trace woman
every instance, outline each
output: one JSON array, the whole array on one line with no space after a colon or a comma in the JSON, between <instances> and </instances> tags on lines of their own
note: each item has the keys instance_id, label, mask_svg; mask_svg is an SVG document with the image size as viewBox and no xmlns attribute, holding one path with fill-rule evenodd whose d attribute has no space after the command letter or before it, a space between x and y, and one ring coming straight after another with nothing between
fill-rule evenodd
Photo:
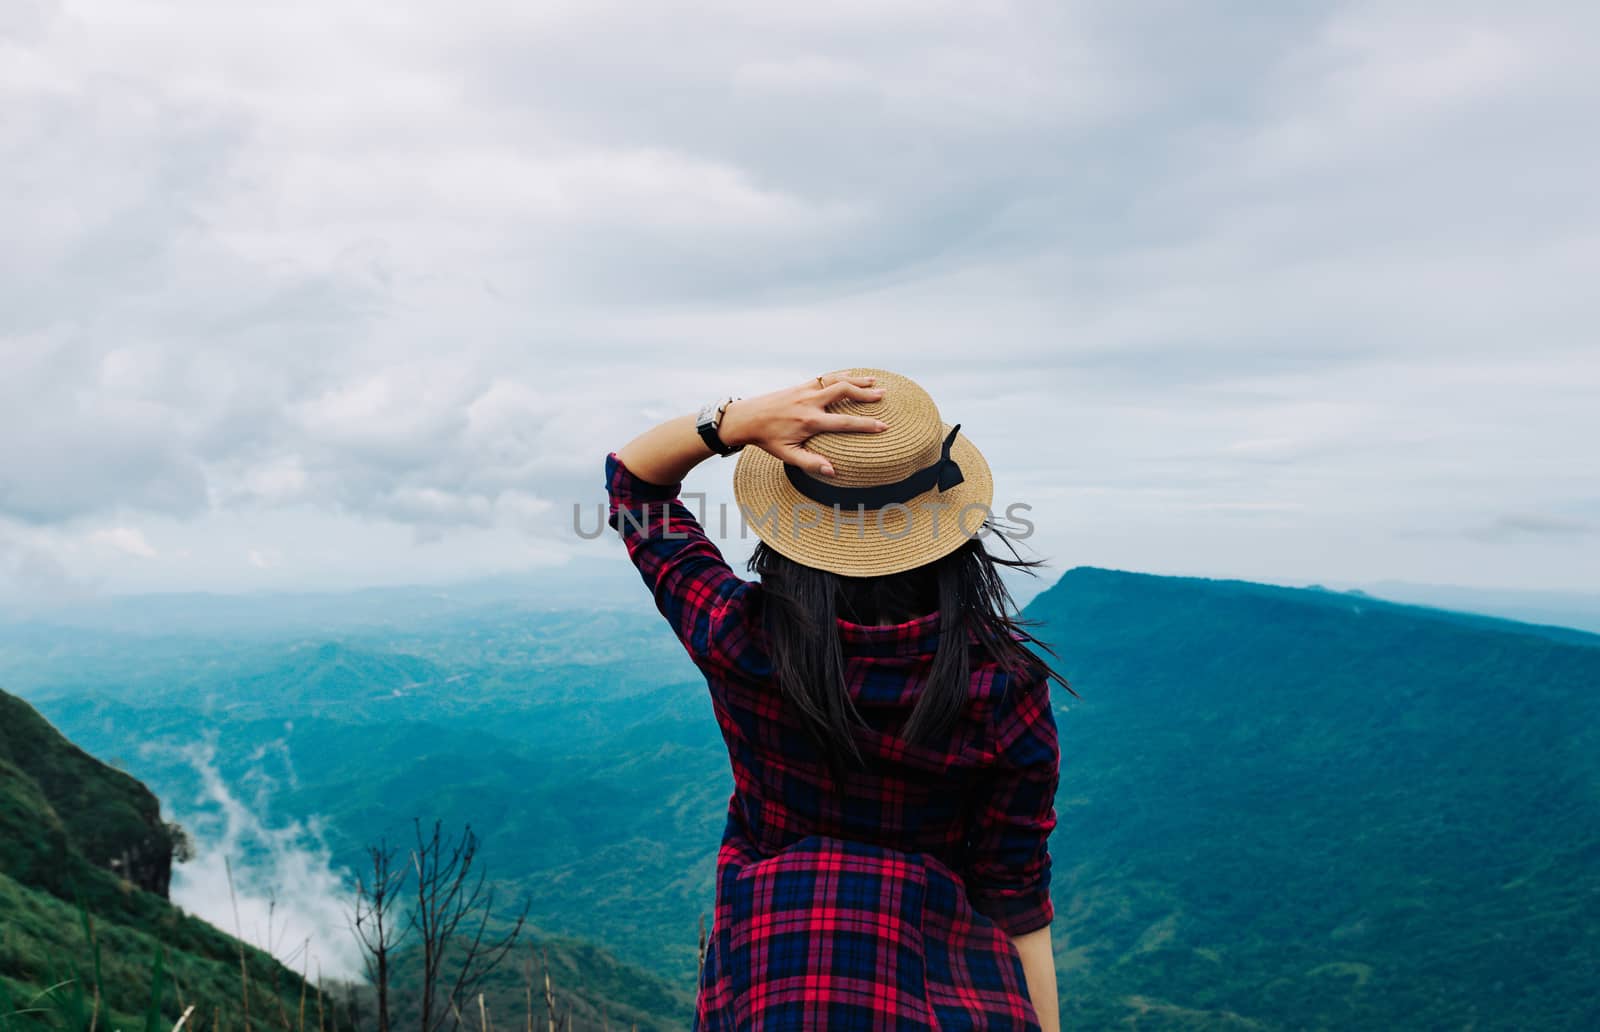
<instances>
[{"instance_id":1,"label":"woman","mask_svg":"<svg viewBox=\"0 0 1600 1032\"><path fill-rule=\"evenodd\" d=\"M705 677L736 778L717 864L716 909L699 985L696 1030L1058 1030L1059 1014L1051 944L1048 835L1054 827L1059 754L1048 683L1061 678L1028 649L997 567L1038 564L990 555L976 533L988 527L993 485L983 457L913 381L884 370L856 369L750 399L727 399L649 430L606 458L611 519L661 610ZM738 578L678 495L684 475L708 457L736 453L734 490L743 518L760 539L749 564L759 583Z\"/></svg>"}]
</instances>

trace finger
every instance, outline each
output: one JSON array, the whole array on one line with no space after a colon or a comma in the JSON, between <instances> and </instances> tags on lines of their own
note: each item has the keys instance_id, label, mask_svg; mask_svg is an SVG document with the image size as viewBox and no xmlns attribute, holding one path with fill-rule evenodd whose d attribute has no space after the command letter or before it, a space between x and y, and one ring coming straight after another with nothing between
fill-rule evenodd
<instances>
[{"instance_id":1,"label":"finger","mask_svg":"<svg viewBox=\"0 0 1600 1032\"><path fill-rule=\"evenodd\" d=\"M800 447L788 447L779 450L776 454L783 462L797 467L808 473L815 475L832 476L834 472L833 467L824 456Z\"/></svg>"},{"instance_id":2,"label":"finger","mask_svg":"<svg viewBox=\"0 0 1600 1032\"><path fill-rule=\"evenodd\" d=\"M816 432L881 432L888 429L888 424L880 420L871 417L829 413L825 413L815 419Z\"/></svg>"},{"instance_id":3,"label":"finger","mask_svg":"<svg viewBox=\"0 0 1600 1032\"><path fill-rule=\"evenodd\" d=\"M870 387L876 383L876 376L844 376L840 374L823 374L817 378L820 382L819 386L824 388L841 383L848 383L864 387Z\"/></svg>"},{"instance_id":4,"label":"finger","mask_svg":"<svg viewBox=\"0 0 1600 1032\"><path fill-rule=\"evenodd\" d=\"M864 402L873 402L881 400L885 391L881 388L862 386L848 380L841 380L820 391L818 396L823 405L830 405L844 398Z\"/></svg>"}]
</instances>

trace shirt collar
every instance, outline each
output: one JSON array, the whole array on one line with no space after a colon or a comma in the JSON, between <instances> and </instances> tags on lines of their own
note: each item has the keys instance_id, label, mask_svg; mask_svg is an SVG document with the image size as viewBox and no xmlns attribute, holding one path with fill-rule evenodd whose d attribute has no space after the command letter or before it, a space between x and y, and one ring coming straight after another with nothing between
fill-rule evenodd
<instances>
[{"instance_id":1,"label":"shirt collar","mask_svg":"<svg viewBox=\"0 0 1600 1032\"><path fill-rule=\"evenodd\" d=\"M883 656L930 655L936 651L940 637L939 629L940 615L939 610L898 624L878 625L859 624L842 618L835 618L842 643L850 654ZM977 635L969 628L967 634L969 642L977 642Z\"/></svg>"}]
</instances>

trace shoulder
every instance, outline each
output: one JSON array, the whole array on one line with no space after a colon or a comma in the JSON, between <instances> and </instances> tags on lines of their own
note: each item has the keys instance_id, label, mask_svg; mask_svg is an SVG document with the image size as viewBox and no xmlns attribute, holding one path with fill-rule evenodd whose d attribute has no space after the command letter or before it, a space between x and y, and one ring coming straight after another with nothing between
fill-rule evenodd
<instances>
[{"instance_id":1,"label":"shoulder","mask_svg":"<svg viewBox=\"0 0 1600 1032\"><path fill-rule=\"evenodd\" d=\"M1053 705L1049 676L1042 671L1010 672L992 663L985 668L981 683L975 703L985 715L986 730L983 747L988 759L1016 753L1020 749L1032 753L1039 747L1047 748L1054 737L1055 729Z\"/></svg>"}]
</instances>

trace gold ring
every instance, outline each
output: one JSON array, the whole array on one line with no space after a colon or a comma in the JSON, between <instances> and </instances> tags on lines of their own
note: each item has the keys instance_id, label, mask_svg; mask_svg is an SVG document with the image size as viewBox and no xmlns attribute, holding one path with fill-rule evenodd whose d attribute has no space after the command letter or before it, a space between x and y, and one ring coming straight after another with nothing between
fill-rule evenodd
<instances>
[{"instance_id":1,"label":"gold ring","mask_svg":"<svg viewBox=\"0 0 1600 1032\"><path fill-rule=\"evenodd\" d=\"M823 380L823 376L819 374L816 378L819 386L819 388L824 388L825 390L826 385Z\"/></svg>"}]
</instances>

